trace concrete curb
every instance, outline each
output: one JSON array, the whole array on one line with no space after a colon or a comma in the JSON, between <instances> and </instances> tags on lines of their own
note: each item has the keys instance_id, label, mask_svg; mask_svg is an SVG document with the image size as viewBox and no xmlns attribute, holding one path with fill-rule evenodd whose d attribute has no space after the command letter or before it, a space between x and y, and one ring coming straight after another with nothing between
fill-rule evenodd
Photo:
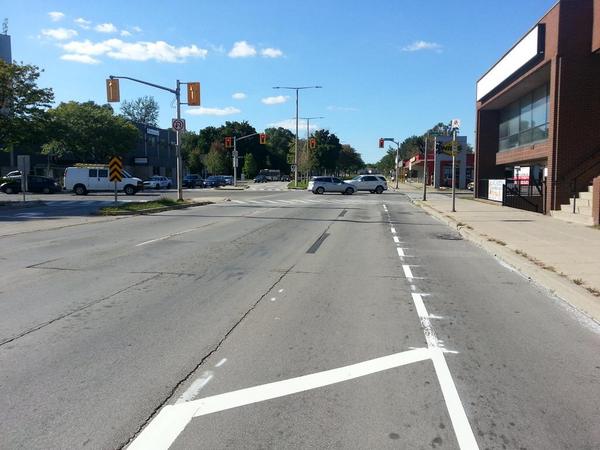
<instances>
[{"instance_id":1,"label":"concrete curb","mask_svg":"<svg viewBox=\"0 0 600 450\"><path fill-rule=\"evenodd\" d=\"M214 202L208 201L198 202L189 204L181 205L163 206L165 207L152 208L134 211L127 211L103 212L99 212L93 215L102 216L126 216L143 215L147 215L173 210L186 209L192 207L203 206L211 204L214 204Z\"/></svg>"},{"instance_id":2,"label":"concrete curb","mask_svg":"<svg viewBox=\"0 0 600 450\"><path fill-rule=\"evenodd\" d=\"M569 279L539 266L523 256L518 255L515 250L473 230L468 228L453 218L429 205L425 204L421 201L408 198L413 204L422 208L425 212L441 221L450 227L455 229L462 236L499 259L524 276L545 290L565 301L574 308L587 316L594 321L600 324L600 298L593 295L583 288L575 284Z\"/></svg>"}]
</instances>

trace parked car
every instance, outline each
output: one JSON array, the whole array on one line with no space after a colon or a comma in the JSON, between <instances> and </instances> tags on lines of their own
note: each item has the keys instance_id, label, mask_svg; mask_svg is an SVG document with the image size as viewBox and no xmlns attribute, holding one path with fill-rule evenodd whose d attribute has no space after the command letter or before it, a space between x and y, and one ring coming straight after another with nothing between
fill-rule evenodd
<instances>
[{"instance_id":1,"label":"parked car","mask_svg":"<svg viewBox=\"0 0 600 450\"><path fill-rule=\"evenodd\" d=\"M334 177L313 177L308 184L308 190L310 190L315 194L322 194L326 192L336 192L348 195L352 195L357 190L355 186L349 183L345 182L338 178Z\"/></svg>"},{"instance_id":2,"label":"parked car","mask_svg":"<svg viewBox=\"0 0 600 450\"><path fill-rule=\"evenodd\" d=\"M467 184L467 189L471 191L475 190L474 189L474 181L472 181Z\"/></svg>"},{"instance_id":3,"label":"parked car","mask_svg":"<svg viewBox=\"0 0 600 450\"><path fill-rule=\"evenodd\" d=\"M204 182L205 186L210 188L212 187L216 187L223 186L226 184L224 179L220 176L208 176Z\"/></svg>"},{"instance_id":4,"label":"parked car","mask_svg":"<svg viewBox=\"0 0 600 450\"><path fill-rule=\"evenodd\" d=\"M52 178L40 176L27 176L27 191L32 192L48 194L61 191L61 186ZM16 194L21 192L21 180L20 177L11 180L0 185L0 191L1 191L7 194Z\"/></svg>"},{"instance_id":5,"label":"parked car","mask_svg":"<svg viewBox=\"0 0 600 450\"><path fill-rule=\"evenodd\" d=\"M233 176L221 176L221 177L224 181L226 185L233 185Z\"/></svg>"},{"instance_id":6,"label":"parked car","mask_svg":"<svg viewBox=\"0 0 600 450\"><path fill-rule=\"evenodd\" d=\"M356 177L351 180L345 181L356 187L357 191L368 191L372 193L382 194L382 192L388 189L387 182L383 175L375 175L367 174L365 175L360 175Z\"/></svg>"},{"instance_id":7,"label":"parked car","mask_svg":"<svg viewBox=\"0 0 600 450\"><path fill-rule=\"evenodd\" d=\"M91 191L110 191L114 189L114 182L111 182L108 177L108 166L82 167L78 166L65 168L64 185L66 190L72 191L77 195L86 195ZM131 175L127 171L123 171L124 176L120 182L117 182L117 189L122 191L127 195L134 195L139 191L143 190L143 184L142 180Z\"/></svg>"},{"instance_id":8,"label":"parked car","mask_svg":"<svg viewBox=\"0 0 600 450\"><path fill-rule=\"evenodd\" d=\"M282 175L281 177L281 181L286 182L290 182L291 180L290 176L288 175Z\"/></svg>"},{"instance_id":9,"label":"parked car","mask_svg":"<svg viewBox=\"0 0 600 450\"><path fill-rule=\"evenodd\" d=\"M196 187L200 188L205 187L204 185L204 181L199 174L189 174L184 176L183 181L182 183L183 187L192 188L196 188Z\"/></svg>"},{"instance_id":10,"label":"parked car","mask_svg":"<svg viewBox=\"0 0 600 450\"><path fill-rule=\"evenodd\" d=\"M12 171L7 174L1 178L8 178L6 179L15 178L19 178L22 176L21 171L17 170L16 171Z\"/></svg>"},{"instance_id":11,"label":"parked car","mask_svg":"<svg viewBox=\"0 0 600 450\"><path fill-rule=\"evenodd\" d=\"M148 188L161 189L161 188L170 189L172 185L171 181L169 178L162 176L154 175L147 180L143 182L144 188Z\"/></svg>"},{"instance_id":12,"label":"parked car","mask_svg":"<svg viewBox=\"0 0 600 450\"><path fill-rule=\"evenodd\" d=\"M264 175L257 175L254 179L254 183L264 183L268 182L268 178Z\"/></svg>"}]
</instances>

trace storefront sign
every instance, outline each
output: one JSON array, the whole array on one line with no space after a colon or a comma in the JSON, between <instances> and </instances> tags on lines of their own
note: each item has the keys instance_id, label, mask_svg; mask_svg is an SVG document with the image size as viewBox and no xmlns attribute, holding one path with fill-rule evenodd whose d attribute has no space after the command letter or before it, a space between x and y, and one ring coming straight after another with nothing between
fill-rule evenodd
<instances>
[{"instance_id":1,"label":"storefront sign","mask_svg":"<svg viewBox=\"0 0 600 450\"><path fill-rule=\"evenodd\" d=\"M528 186L530 182L530 166L515 166L513 172L513 176L515 184L522 186Z\"/></svg>"},{"instance_id":2,"label":"storefront sign","mask_svg":"<svg viewBox=\"0 0 600 450\"><path fill-rule=\"evenodd\" d=\"M502 202L503 192L503 187L505 183L505 179L489 179L488 182L488 200Z\"/></svg>"}]
</instances>

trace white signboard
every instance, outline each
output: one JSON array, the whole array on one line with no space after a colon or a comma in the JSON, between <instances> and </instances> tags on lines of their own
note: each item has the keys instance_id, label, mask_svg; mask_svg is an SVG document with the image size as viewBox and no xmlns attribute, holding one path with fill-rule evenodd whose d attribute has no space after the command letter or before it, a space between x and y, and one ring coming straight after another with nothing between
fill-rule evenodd
<instances>
[{"instance_id":1,"label":"white signboard","mask_svg":"<svg viewBox=\"0 0 600 450\"><path fill-rule=\"evenodd\" d=\"M513 176L515 183L521 186L525 186L529 185L530 177L530 166L515 166Z\"/></svg>"},{"instance_id":2,"label":"white signboard","mask_svg":"<svg viewBox=\"0 0 600 450\"><path fill-rule=\"evenodd\" d=\"M172 129L176 131L185 131L186 127L185 126L185 120L183 119L178 119L174 118L176 119L172 119Z\"/></svg>"},{"instance_id":3,"label":"white signboard","mask_svg":"<svg viewBox=\"0 0 600 450\"><path fill-rule=\"evenodd\" d=\"M540 50L538 42L541 28L537 26L531 31L520 41L477 82L477 100L480 100L508 78L519 69L539 54Z\"/></svg>"},{"instance_id":4,"label":"white signboard","mask_svg":"<svg viewBox=\"0 0 600 450\"><path fill-rule=\"evenodd\" d=\"M503 187L505 183L505 179L489 179L488 182L488 200L502 202L503 191Z\"/></svg>"}]
</instances>

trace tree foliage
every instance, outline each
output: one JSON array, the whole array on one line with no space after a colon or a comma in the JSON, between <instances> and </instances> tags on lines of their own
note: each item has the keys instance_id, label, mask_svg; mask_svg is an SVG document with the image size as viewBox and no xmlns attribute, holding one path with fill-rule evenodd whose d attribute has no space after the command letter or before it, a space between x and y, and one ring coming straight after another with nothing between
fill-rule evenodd
<instances>
[{"instance_id":1,"label":"tree foliage","mask_svg":"<svg viewBox=\"0 0 600 450\"><path fill-rule=\"evenodd\" d=\"M205 161L206 166L209 173L214 175L219 174L224 174L228 173L228 162L227 153L224 148L222 143L215 141L211 146L210 150L207 155Z\"/></svg>"},{"instance_id":2,"label":"tree foliage","mask_svg":"<svg viewBox=\"0 0 600 450\"><path fill-rule=\"evenodd\" d=\"M137 122L153 126L157 126L159 115L159 103L151 96L143 96L131 101L126 100L121 103L121 114L130 121Z\"/></svg>"},{"instance_id":3,"label":"tree foliage","mask_svg":"<svg viewBox=\"0 0 600 450\"><path fill-rule=\"evenodd\" d=\"M340 171L346 174L356 173L365 166L365 164L360 154L351 146L347 144L343 144L340 151L338 159L337 168Z\"/></svg>"},{"instance_id":4,"label":"tree foliage","mask_svg":"<svg viewBox=\"0 0 600 450\"><path fill-rule=\"evenodd\" d=\"M111 156L126 154L135 146L139 134L137 128L123 117L114 115L111 105L100 105L90 102L79 103L74 101L62 103L56 108L48 111L48 121L49 129L47 141L42 148L42 153L50 154L61 159L92 163L107 163Z\"/></svg>"},{"instance_id":5,"label":"tree foliage","mask_svg":"<svg viewBox=\"0 0 600 450\"><path fill-rule=\"evenodd\" d=\"M41 88L37 86L37 81L42 71L36 66L5 62L0 59L0 147L9 148L31 140L32 135L43 131L46 111L50 106L54 99L53 91L48 88Z\"/></svg>"},{"instance_id":6,"label":"tree foliage","mask_svg":"<svg viewBox=\"0 0 600 450\"><path fill-rule=\"evenodd\" d=\"M258 167L255 159L252 153L248 153L244 158L243 173L246 179L250 179L255 177L258 172Z\"/></svg>"}]
</instances>

